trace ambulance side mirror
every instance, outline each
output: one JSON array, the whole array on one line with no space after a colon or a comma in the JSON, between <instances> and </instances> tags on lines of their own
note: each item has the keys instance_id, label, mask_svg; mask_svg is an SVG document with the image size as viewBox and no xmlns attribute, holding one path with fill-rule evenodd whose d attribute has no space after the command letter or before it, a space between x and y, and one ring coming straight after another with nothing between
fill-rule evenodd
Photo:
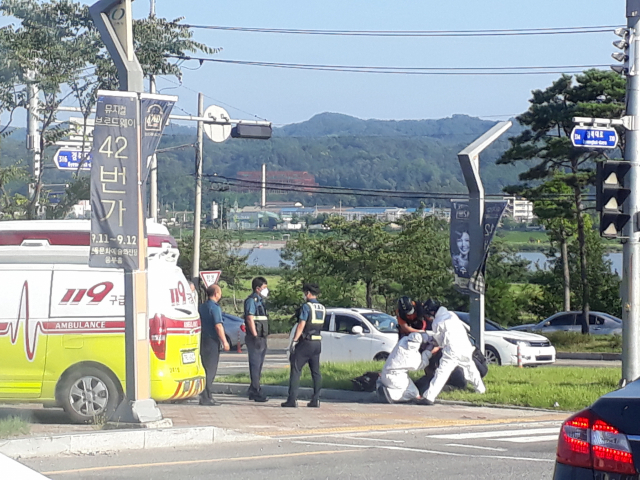
<instances>
[{"instance_id":1,"label":"ambulance side mirror","mask_svg":"<svg viewBox=\"0 0 640 480\"><path fill-rule=\"evenodd\" d=\"M357 326L352 327L351 333L357 335L362 335L364 331L363 332L363 327L359 325L355 325Z\"/></svg>"}]
</instances>

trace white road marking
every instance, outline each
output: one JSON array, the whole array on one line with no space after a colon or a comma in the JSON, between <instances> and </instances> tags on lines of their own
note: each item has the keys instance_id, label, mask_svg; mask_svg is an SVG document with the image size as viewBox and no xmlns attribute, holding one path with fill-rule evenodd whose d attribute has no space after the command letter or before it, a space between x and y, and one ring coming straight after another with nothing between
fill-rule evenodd
<instances>
[{"instance_id":1,"label":"white road marking","mask_svg":"<svg viewBox=\"0 0 640 480\"><path fill-rule=\"evenodd\" d=\"M555 433L557 437L559 431L559 427L555 427L551 428L524 429L518 430L508 430L492 431L452 434L426 435L426 438L455 440L472 439L480 439L504 437L517 437L529 435L537 435Z\"/></svg>"},{"instance_id":2,"label":"white road marking","mask_svg":"<svg viewBox=\"0 0 640 480\"><path fill-rule=\"evenodd\" d=\"M350 439L359 440L376 441L378 442L397 443L404 443L406 442L402 440L382 439L378 439L365 437L353 436L342 436L342 438L346 438Z\"/></svg>"},{"instance_id":3,"label":"white road marking","mask_svg":"<svg viewBox=\"0 0 640 480\"><path fill-rule=\"evenodd\" d=\"M558 432L554 435L535 436L529 437L502 438L495 438L494 441L517 443L531 443L547 441L558 441Z\"/></svg>"},{"instance_id":4,"label":"white road marking","mask_svg":"<svg viewBox=\"0 0 640 480\"><path fill-rule=\"evenodd\" d=\"M455 444L451 443L453 444L446 444L446 446L457 447L462 447L475 449L486 450L504 452L508 451L507 449L501 448L486 447L471 445L459 444Z\"/></svg>"},{"instance_id":5,"label":"white road marking","mask_svg":"<svg viewBox=\"0 0 640 480\"><path fill-rule=\"evenodd\" d=\"M376 449L395 450L419 453L426 453L446 456L472 458L499 459L507 460L526 461L549 463L554 463L556 459L545 459L526 457L518 457L494 455L487 455L465 454L450 452L405 447L391 446L365 445L359 445L323 442L301 441L293 441L292 443L307 445L316 445L342 447L349 448Z\"/></svg>"}]
</instances>

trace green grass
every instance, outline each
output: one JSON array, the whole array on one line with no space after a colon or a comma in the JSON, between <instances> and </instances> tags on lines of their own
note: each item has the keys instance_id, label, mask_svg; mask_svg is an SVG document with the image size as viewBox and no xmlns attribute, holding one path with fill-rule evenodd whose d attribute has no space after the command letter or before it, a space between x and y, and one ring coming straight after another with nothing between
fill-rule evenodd
<instances>
[{"instance_id":1,"label":"green grass","mask_svg":"<svg viewBox=\"0 0 640 480\"><path fill-rule=\"evenodd\" d=\"M544 334L551 342L555 347L557 351L564 352L580 352L603 353L621 353L622 345L622 339L621 335L583 335L577 332L566 332L561 331L557 332L552 332Z\"/></svg>"},{"instance_id":2,"label":"green grass","mask_svg":"<svg viewBox=\"0 0 640 480\"><path fill-rule=\"evenodd\" d=\"M0 419L0 439L8 438L17 436L22 435L27 435L30 431L30 427L29 423L22 419L14 416L9 417Z\"/></svg>"},{"instance_id":3,"label":"green grass","mask_svg":"<svg viewBox=\"0 0 640 480\"><path fill-rule=\"evenodd\" d=\"M574 411L587 407L603 394L616 389L620 376L619 370L614 368L548 367L522 369L504 366L506 367L491 367L485 381L487 393L481 396L470 390L464 391L443 392L439 398L446 400L459 400L479 404L509 405ZM323 387L351 390L351 379L370 371L381 371L383 362L359 362L355 363L322 363ZM277 371L267 371L262 374L262 383L272 385L288 385L289 373L288 368ZM245 373L215 378L218 382L249 383L249 377ZM312 386L309 370L305 367L302 377L301 386ZM415 371L412 376L416 379L423 374Z\"/></svg>"}]
</instances>

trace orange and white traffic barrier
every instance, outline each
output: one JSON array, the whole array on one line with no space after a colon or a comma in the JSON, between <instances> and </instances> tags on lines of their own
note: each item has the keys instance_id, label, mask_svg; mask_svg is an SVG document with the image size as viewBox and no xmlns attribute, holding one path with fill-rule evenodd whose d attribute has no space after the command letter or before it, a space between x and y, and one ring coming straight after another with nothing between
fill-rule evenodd
<instances>
[{"instance_id":1,"label":"orange and white traffic barrier","mask_svg":"<svg viewBox=\"0 0 640 480\"><path fill-rule=\"evenodd\" d=\"M518 343L517 346L517 364L518 368L523 368L522 355L521 347L521 343Z\"/></svg>"}]
</instances>

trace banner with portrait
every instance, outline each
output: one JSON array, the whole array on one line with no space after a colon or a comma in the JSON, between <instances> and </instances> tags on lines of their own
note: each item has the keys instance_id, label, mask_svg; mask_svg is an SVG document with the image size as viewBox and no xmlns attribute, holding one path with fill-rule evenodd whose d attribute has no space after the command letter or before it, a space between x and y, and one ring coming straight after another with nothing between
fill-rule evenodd
<instances>
[{"instance_id":1,"label":"banner with portrait","mask_svg":"<svg viewBox=\"0 0 640 480\"><path fill-rule=\"evenodd\" d=\"M507 205L507 201L486 201L485 204L482 229L483 233L483 254L479 265L472 265L470 261L470 252L472 247L470 233L470 217L469 202L452 202L450 233L450 250L455 279L455 288L459 291L466 294L475 293L484 293L485 287L484 277L489 248L497 227Z\"/></svg>"}]
</instances>

